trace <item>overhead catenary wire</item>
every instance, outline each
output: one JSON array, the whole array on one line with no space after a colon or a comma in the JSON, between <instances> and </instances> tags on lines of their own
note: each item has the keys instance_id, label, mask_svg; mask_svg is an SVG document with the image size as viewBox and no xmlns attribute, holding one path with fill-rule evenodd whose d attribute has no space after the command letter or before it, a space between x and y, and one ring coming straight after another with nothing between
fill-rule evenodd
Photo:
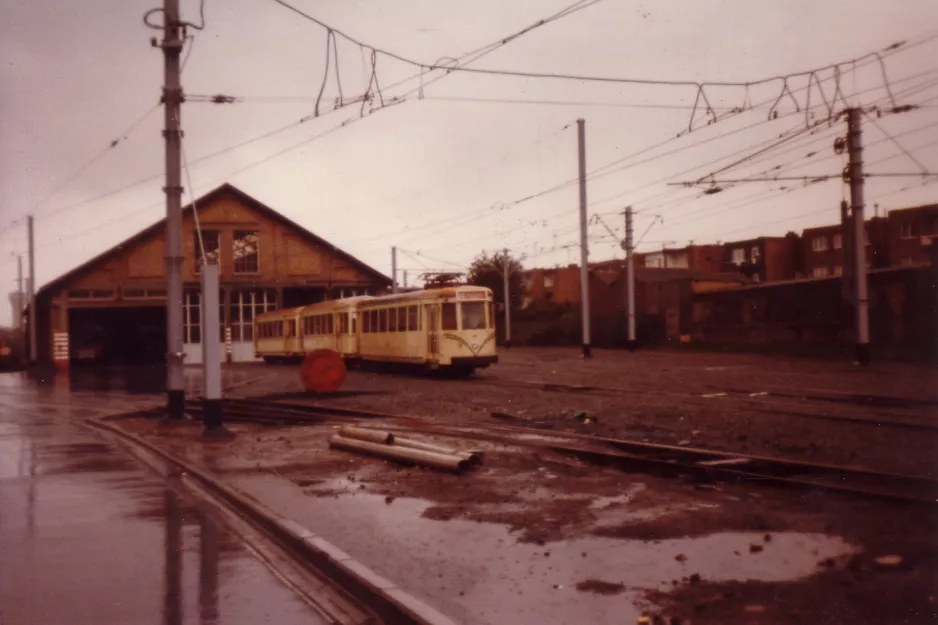
<instances>
[{"instance_id":1,"label":"overhead catenary wire","mask_svg":"<svg viewBox=\"0 0 938 625\"><path fill-rule=\"evenodd\" d=\"M601 0L579 0L564 9L482 47L460 56L455 61L462 63L471 63L529 32L588 7ZM193 159L190 164L195 165L300 126L317 117L311 114L291 123L266 132L252 138ZM61 207L56 210L56 214L84 206L113 196L128 190L159 179L163 173L158 173L121 186L90 198ZM391 84L384 89L389 90L416 79L422 79L425 74L432 70L422 68L420 72ZM204 27L204 0L200 8L200 16ZM336 106L320 116L340 110L343 106ZM208 101L214 101L220 96L203 96ZM146 15L163 11L160 9L155 9ZM147 25L162 30L162 25L153 25ZM438 80L446 76L448 72L433 80ZM343 104L348 105L352 100L346 100Z\"/></svg>"}]
</instances>

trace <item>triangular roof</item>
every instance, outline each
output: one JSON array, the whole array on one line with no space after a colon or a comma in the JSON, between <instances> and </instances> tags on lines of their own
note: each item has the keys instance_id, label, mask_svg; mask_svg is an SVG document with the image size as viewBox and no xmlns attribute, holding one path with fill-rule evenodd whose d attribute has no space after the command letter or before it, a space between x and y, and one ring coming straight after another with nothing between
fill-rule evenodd
<instances>
[{"instance_id":1,"label":"triangular roof","mask_svg":"<svg viewBox=\"0 0 938 625\"><path fill-rule=\"evenodd\" d=\"M193 204L203 206L225 195L233 195L254 210L282 223L296 232L312 243L332 247L337 257L342 259L387 285L391 285L391 279L380 272L303 227L231 184L226 182L205 194L191 203L182 207L183 218L192 210ZM161 231L165 226L166 217L158 221L46 284L37 291L36 298L90 269L96 264L117 253L127 246L133 245Z\"/></svg>"}]
</instances>

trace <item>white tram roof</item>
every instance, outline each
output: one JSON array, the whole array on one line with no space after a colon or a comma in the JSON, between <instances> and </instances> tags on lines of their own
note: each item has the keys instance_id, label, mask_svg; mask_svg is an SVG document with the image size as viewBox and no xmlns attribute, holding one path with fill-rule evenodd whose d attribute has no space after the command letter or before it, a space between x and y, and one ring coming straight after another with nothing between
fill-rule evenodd
<instances>
[{"instance_id":1,"label":"white tram roof","mask_svg":"<svg viewBox=\"0 0 938 625\"><path fill-rule=\"evenodd\" d=\"M370 298L370 300L363 303L369 306L377 306L389 304L445 298L452 298L456 297L457 293L466 293L470 292L479 293L489 293L490 289L486 287L474 286L458 286L454 287L447 287L436 289L422 290L376 297Z\"/></svg>"},{"instance_id":2,"label":"white tram roof","mask_svg":"<svg viewBox=\"0 0 938 625\"><path fill-rule=\"evenodd\" d=\"M330 310L341 309L362 304L373 306L447 298L456 298L458 293L488 293L492 291L486 287L472 286L467 285L409 292L382 296L355 296L336 300L332 300L291 308L265 312L256 316L258 320L283 318L308 313L326 312Z\"/></svg>"}]
</instances>

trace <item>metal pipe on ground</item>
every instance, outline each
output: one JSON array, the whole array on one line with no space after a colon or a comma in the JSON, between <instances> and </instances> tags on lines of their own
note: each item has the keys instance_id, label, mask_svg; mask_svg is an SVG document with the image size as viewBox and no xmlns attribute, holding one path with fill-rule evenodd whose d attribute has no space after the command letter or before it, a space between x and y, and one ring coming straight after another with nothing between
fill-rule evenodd
<instances>
[{"instance_id":1,"label":"metal pipe on ground","mask_svg":"<svg viewBox=\"0 0 938 625\"><path fill-rule=\"evenodd\" d=\"M339 428L339 435L348 438L389 445L395 443L395 438L393 434L389 432L376 430L368 428L363 428L352 426L343 426Z\"/></svg>"},{"instance_id":2,"label":"metal pipe on ground","mask_svg":"<svg viewBox=\"0 0 938 625\"><path fill-rule=\"evenodd\" d=\"M330 441L330 447L343 450L363 453L395 461L426 466L432 468L461 474L466 472L470 466L469 460L459 456L443 454L424 450L372 442L336 435Z\"/></svg>"},{"instance_id":3,"label":"metal pipe on ground","mask_svg":"<svg viewBox=\"0 0 938 625\"><path fill-rule=\"evenodd\" d=\"M482 457L480 453L459 450L441 445L430 443L399 437L394 437L393 444L398 446L445 454L458 456L466 459L472 465L480 465L482 462Z\"/></svg>"}]
</instances>

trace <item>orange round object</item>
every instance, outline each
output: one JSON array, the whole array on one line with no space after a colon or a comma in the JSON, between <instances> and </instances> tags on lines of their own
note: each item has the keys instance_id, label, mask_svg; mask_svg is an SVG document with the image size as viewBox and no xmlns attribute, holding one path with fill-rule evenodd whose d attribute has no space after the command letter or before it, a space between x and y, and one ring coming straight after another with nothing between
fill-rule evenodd
<instances>
[{"instance_id":1,"label":"orange round object","mask_svg":"<svg viewBox=\"0 0 938 625\"><path fill-rule=\"evenodd\" d=\"M325 393L337 391L344 382L346 375L346 369L344 361L339 353L330 349L318 349L307 354L300 368L301 381L306 389L318 393Z\"/></svg>"}]
</instances>

